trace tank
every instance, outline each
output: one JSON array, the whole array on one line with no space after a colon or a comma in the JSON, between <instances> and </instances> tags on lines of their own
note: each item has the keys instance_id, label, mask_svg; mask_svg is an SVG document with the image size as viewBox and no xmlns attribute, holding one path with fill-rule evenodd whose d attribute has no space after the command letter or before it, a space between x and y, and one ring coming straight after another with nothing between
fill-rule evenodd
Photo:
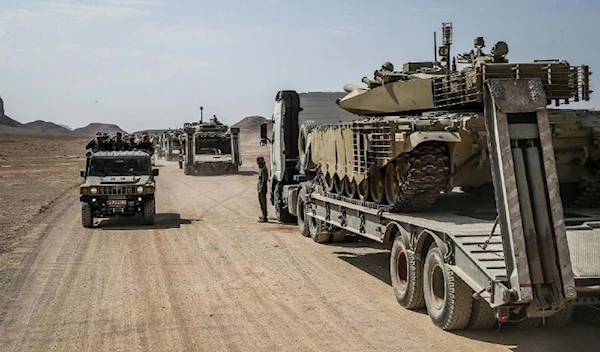
<instances>
[{"instance_id":1,"label":"tank","mask_svg":"<svg viewBox=\"0 0 600 352\"><path fill-rule=\"evenodd\" d=\"M185 175L215 175L233 173L237 173L241 164L239 132L239 128L232 128L222 123L214 116L210 121L204 122L202 116L199 122L185 123L183 128L184 138L182 142L184 157L184 161L183 170Z\"/></svg>"},{"instance_id":2,"label":"tank","mask_svg":"<svg viewBox=\"0 0 600 352\"><path fill-rule=\"evenodd\" d=\"M300 129L301 160L303 169L317 168L321 171L326 190L343 196L390 206L390 210L396 212L423 211L431 207L441 193L460 190L476 194L493 194L484 113L484 83L491 79L508 79L531 78L542 80L548 106L553 104L556 109L548 109L559 177L565 201L581 207L600 205L599 158L600 112L580 109L565 109L563 105L590 100L589 77L591 73L587 65L573 66L563 60L536 60L529 62L510 63L507 58L508 46L506 42L497 42L487 54L483 37L477 37L474 42L474 49L454 57L450 56L452 24L443 23L443 45L438 49L441 59L430 62L409 62L404 64L401 71L396 71L392 63L387 62L374 72L373 78L363 78L364 87L348 84L343 88L348 94L335 102L342 108L358 116L355 121L315 127L310 121L304 122ZM519 119L526 123L532 117L513 114L508 119ZM526 133L518 129L515 133Z\"/></svg>"}]
</instances>

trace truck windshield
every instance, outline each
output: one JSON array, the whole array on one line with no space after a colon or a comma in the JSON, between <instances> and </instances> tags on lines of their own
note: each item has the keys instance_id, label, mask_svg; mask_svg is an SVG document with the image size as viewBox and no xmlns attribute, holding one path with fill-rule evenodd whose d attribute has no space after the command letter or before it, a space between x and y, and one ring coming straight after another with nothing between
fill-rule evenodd
<instances>
[{"instance_id":1,"label":"truck windshield","mask_svg":"<svg viewBox=\"0 0 600 352\"><path fill-rule=\"evenodd\" d=\"M123 175L127 176L136 175L151 175L150 164L148 158L130 157L126 158L95 158L91 159L89 173L90 176L116 176Z\"/></svg>"}]
</instances>

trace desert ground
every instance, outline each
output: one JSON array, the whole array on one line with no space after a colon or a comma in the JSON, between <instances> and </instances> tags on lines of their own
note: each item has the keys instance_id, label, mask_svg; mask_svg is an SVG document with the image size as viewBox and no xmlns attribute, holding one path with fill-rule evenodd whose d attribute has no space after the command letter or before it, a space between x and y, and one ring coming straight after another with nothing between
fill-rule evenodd
<instances>
[{"instance_id":1,"label":"desert ground","mask_svg":"<svg viewBox=\"0 0 600 352\"><path fill-rule=\"evenodd\" d=\"M300 235L295 226L278 224L273 218L274 210L269 208L271 218L268 224L257 223L259 208L256 196L256 155L268 155L268 150L258 145L258 135L244 135L242 172L236 175L212 177L184 176L175 162L158 161L157 220L155 226L141 226L135 218L102 221L97 228L83 229L81 225L77 184L80 180L78 173L84 162L83 139L49 139L0 138L0 351L306 351L595 351L600 345L599 327L576 322L562 329L517 330L508 326L488 331L444 332L433 325L426 313L406 310L397 303L389 282L389 252L374 242L352 238L342 243L320 245Z\"/></svg>"}]
</instances>

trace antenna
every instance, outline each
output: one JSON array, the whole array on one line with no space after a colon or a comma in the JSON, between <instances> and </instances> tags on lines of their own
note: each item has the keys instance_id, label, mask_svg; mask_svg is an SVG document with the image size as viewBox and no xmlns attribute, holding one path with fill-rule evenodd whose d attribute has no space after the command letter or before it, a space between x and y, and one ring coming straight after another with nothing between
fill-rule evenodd
<instances>
[{"instance_id":1,"label":"antenna","mask_svg":"<svg viewBox=\"0 0 600 352\"><path fill-rule=\"evenodd\" d=\"M434 52L434 62L436 63L438 62L437 55L437 34L434 30L433 36Z\"/></svg>"},{"instance_id":2,"label":"antenna","mask_svg":"<svg viewBox=\"0 0 600 352\"><path fill-rule=\"evenodd\" d=\"M201 105L200 110L201 115L200 117L200 121L202 124L203 120L203 108Z\"/></svg>"}]
</instances>

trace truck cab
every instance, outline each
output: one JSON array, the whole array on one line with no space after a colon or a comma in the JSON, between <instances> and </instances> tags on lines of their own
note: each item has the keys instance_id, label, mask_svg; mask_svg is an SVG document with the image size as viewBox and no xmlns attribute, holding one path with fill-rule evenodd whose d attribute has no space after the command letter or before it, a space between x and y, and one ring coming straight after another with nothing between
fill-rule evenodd
<instances>
[{"instance_id":1,"label":"truck cab","mask_svg":"<svg viewBox=\"0 0 600 352\"><path fill-rule=\"evenodd\" d=\"M87 154L85 169L80 171L80 176L84 178L84 182L80 186L80 199L82 207L82 226L88 228L93 227L94 218L123 216L142 215L144 224L150 225L154 223L155 213L155 194L156 186L155 179L159 174L159 169L153 169L150 157L147 153L140 151L103 151Z\"/></svg>"}]
</instances>

